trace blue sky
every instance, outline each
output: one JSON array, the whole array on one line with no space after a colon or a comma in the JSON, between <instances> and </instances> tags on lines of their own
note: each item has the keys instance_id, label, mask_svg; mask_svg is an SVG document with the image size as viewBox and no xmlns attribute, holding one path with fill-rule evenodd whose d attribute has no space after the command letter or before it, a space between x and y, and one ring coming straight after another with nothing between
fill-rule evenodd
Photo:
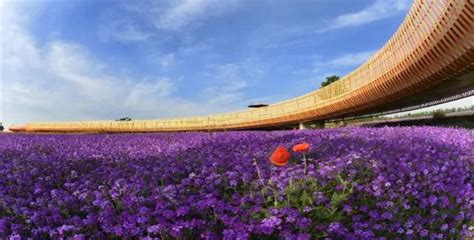
<instances>
[{"instance_id":1,"label":"blue sky","mask_svg":"<svg viewBox=\"0 0 474 240\"><path fill-rule=\"evenodd\" d=\"M2 70L2 102L1 117L5 125L37 121L54 121L112 119L127 116L138 119L185 116L238 110L253 102L273 103L315 90L328 74L344 75L358 67L387 41L403 20L411 4L409 0L285 0L278 1L262 0L208 0L138 1L60 1L8 1L1 1Z\"/></svg>"}]
</instances>

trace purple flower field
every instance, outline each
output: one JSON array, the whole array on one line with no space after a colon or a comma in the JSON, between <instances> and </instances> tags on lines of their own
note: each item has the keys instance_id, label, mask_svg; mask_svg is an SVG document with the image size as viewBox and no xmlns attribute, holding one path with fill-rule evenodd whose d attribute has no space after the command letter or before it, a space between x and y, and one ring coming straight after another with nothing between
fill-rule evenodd
<instances>
[{"instance_id":1,"label":"purple flower field","mask_svg":"<svg viewBox=\"0 0 474 240\"><path fill-rule=\"evenodd\" d=\"M0 134L0 238L25 239L271 239L447 239L471 238L474 221L474 134L472 130L418 127L414 128L351 128L297 131L255 132L181 133L86 135ZM290 163L283 167L272 165L268 158L277 146L285 146L291 153ZM305 173L302 153L295 153L291 149L294 145L307 141L311 145L306 157L309 162Z\"/></svg>"}]
</instances>

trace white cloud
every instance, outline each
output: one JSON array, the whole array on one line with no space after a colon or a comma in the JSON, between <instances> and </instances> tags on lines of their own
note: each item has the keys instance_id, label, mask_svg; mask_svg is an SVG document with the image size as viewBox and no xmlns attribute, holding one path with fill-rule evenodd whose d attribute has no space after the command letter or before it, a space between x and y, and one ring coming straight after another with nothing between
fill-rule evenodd
<instances>
[{"instance_id":1,"label":"white cloud","mask_svg":"<svg viewBox=\"0 0 474 240\"><path fill-rule=\"evenodd\" d=\"M155 26L159 29L172 30L181 30L193 24L199 23L206 18L213 16L217 16L235 7L237 2L236 0L228 0L224 1L216 0L181 0L179 1L175 1L175 4L164 10L157 8L152 12Z\"/></svg>"},{"instance_id":2,"label":"white cloud","mask_svg":"<svg viewBox=\"0 0 474 240\"><path fill-rule=\"evenodd\" d=\"M325 78L329 76L336 75L340 76L345 72L351 68L354 69L362 64L368 60L373 55L378 51L370 50L372 51L365 51L361 52L349 53L338 56L334 58L324 58L320 55L316 55L312 56L312 67L308 69L304 69L295 71L296 74L303 75L304 83L300 84L302 86L310 87L309 83L310 84L314 84L316 82L318 86Z\"/></svg>"},{"instance_id":3,"label":"white cloud","mask_svg":"<svg viewBox=\"0 0 474 240\"><path fill-rule=\"evenodd\" d=\"M78 45L60 41L56 41L49 44L50 46L45 55L38 57L45 59L47 64L46 67L59 78L57 79L64 82L63 83L75 85L79 90L92 95L96 94L95 90L100 91L111 87L110 77L103 76L102 73L105 66L91 57L84 48Z\"/></svg>"},{"instance_id":4,"label":"white cloud","mask_svg":"<svg viewBox=\"0 0 474 240\"><path fill-rule=\"evenodd\" d=\"M209 46L203 43L193 43L186 46L181 46L179 50L179 53L183 55L186 55L195 54L199 52L203 52L209 50L210 48Z\"/></svg>"},{"instance_id":5,"label":"white cloud","mask_svg":"<svg viewBox=\"0 0 474 240\"><path fill-rule=\"evenodd\" d=\"M356 12L341 15L336 18L328 25L329 27L320 29L319 32L321 32L347 27L353 26L357 26L388 18L401 12L405 12L410 6L411 1L407 0L376 0L374 3L366 8Z\"/></svg>"},{"instance_id":6,"label":"white cloud","mask_svg":"<svg viewBox=\"0 0 474 240\"><path fill-rule=\"evenodd\" d=\"M126 95L127 97L125 102L128 106L132 107L143 104L143 100L150 97L166 97L170 95L175 87L172 81L167 78L158 79L152 83L140 83L136 84L128 91Z\"/></svg>"},{"instance_id":7,"label":"white cloud","mask_svg":"<svg viewBox=\"0 0 474 240\"><path fill-rule=\"evenodd\" d=\"M242 67L237 64L226 64L222 65L218 65L213 69L214 81L212 82L212 86L207 87L204 91L205 96L209 96L211 94L213 97L209 99L209 104L225 104L234 103L239 101L243 99L244 94L243 92L248 85L247 81L245 81L241 75Z\"/></svg>"},{"instance_id":8,"label":"white cloud","mask_svg":"<svg viewBox=\"0 0 474 240\"><path fill-rule=\"evenodd\" d=\"M335 66L353 66L362 64L364 62L370 58L376 51L364 51L366 52L351 53L340 56L331 60L327 62L328 65Z\"/></svg>"},{"instance_id":9,"label":"white cloud","mask_svg":"<svg viewBox=\"0 0 474 240\"><path fill-rule=\"evenodd\" d=\"M175 87L172 81L166 78L160 78L153 80L136 80L108 74L104 67L78 46L70 43L54 42L44 54L40 55L36 61L42 63L38 66L44 70L40 71L24 66L20 69L15 68L7 62L5 74L5 122L17 121L60 120L109 119L124 115L130 115L135 118L151 118L176 114L181 115L191 112L195 109L185 107L193 105L183 100L170 96ZM33 76L41 78L41 80L29 81ZM184 112L178 111L184 107ZM174 108L168 108L171 104Z\"/></svg>"},{"instance_id":10,"label":"white cloud","mask_svg":"<svg viewBox=\"0 0 474 240\"><path fill-rule=\"evenodd\" d=\"M360 11L346 13L330 19L324 20L320 20L316 18L317 22L308 23L304 23L296 25L276 25L269 23L259 26L250 37L248 42L249 48L264 49L270 49L287 48L294 45L312 41L315 36L329 31L347 27L360 26L406 13L410 6L412 0L376 0Z\"/></svg>"},{"instance_id":11,"label":"white cloud","mask_svg":"<svg viewBox=\"0 0 474 240\"><path fill-rule=\"evenodd\" d=\"M153 33L144 29L137 23L130 19L124 18L118 18L114 19L111 17L105 17L101 21L101 26L99 27L99 31L98 35L102 40L107 41L111 40L116 41L123 43L136 42L140 42L145 41L149 39L153 36Z\"/></svg>"},{"instance_id":12,"label":"white cloud","mask_svg":"<svg viewBox=\"0 0 474 240\"><path fill-rule=\"evenodd\" d=\"M176 59L176 54L173 53L169 53L159 58L159 63L162 69L164 70L168 69L171 65L173 65Z\"/></svg>"},{"instance_id":13,"label":"white cloud","mask_svg":"<svg viewBox=\"0 0 474 240\"><path fill-rule=\"evenodd\" d=\"M314 56L315 60L313 62L313 73L320 73L322 70L327 71L329 67L329 69L335 69L343 67L347 67L358 66L368 60L372 55L376 53L376 51L372 50L371 51L367 51L354 53L350 53L339 56L332 59L324 59L319 56Z\"/></svg>"},{"instance_id":14,"label":"white cloud","mask_svg":"<svg viewBox=\"0 0 474 240\"><path fill-rule=\"evenodd\" d=\"M39 121L61 121L78 120L111 119L126 116L134 118L152 118L200 114L216 112L213 106L191 102L172 95L177 87L173 81L165 77L158 77L154 79L133 79L126 76L118 75L104 63L97 59L84 47L75 43L58 40L47 43L45 48L40 48L33 37L26 31L27 23L23 17L12 9L3 20L1 29L2 39L2 91L2 119L6 126L16 123Z\"/></svg>"}]
</instances>

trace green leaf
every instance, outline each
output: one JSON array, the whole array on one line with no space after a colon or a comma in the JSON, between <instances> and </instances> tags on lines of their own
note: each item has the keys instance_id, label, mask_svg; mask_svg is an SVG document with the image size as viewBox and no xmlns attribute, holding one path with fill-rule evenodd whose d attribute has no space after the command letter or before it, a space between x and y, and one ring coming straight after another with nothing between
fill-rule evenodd
<instances>
[{"instance_id":1,"label":"green leaf","mask_svg":"<svg viewBox=\"0 0 474 240\"><path fill-rule=\"evenodd\" d=\"M307 206L311 206L313 202L313 201L310 195L305 191L304 191L301 197L302 204L303 206L301 207Z\"/></svg>"},{"instance_id":2,"label":"green leaf","mask_svg":"<svg viewBox=\"0 0 474 240\"><path fill-rule=\"evenodd\" d=\"M331 206L336 207L337 207L342 203L347 200L347 195L343 193L338 193L334 192L331 198Z\"/></svg>"}]
</instances>

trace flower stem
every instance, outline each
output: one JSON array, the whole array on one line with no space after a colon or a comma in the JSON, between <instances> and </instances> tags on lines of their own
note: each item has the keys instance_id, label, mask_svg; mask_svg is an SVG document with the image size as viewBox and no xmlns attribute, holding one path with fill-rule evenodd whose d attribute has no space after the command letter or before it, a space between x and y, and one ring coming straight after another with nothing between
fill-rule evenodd
<instances>
[{"instance_id":1,"label":"flower stem","mask_svg":"<svg viewBox=\"0 0 474 240\"><path fill-rule=\"evenodd\" d=\"M253 165L255 166L257 173L260 183L263 183L264 182L262 177L261 174L260 170L257 163L257 161L254 157L253 161Z\"/></svg>"},{"instance_id":2,"label":"flower stem","mask_svg":"<svg viewBox=\"0 0 474 240\"><path fill-rule=\"evenodd\" d=\"M307 164L306 155L307 154L303 153L304 167L304 173L305 177L307 173Z\"/></svg>"}]
</instances>

